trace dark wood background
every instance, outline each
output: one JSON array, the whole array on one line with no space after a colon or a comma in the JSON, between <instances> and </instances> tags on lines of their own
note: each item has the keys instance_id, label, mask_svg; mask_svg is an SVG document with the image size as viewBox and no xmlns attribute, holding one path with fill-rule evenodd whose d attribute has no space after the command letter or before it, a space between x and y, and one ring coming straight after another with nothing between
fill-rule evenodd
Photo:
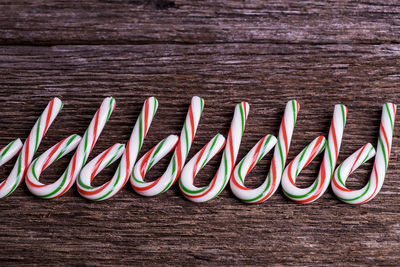
<instances>
[{"instance_id":1,"label":"dark wood background","mask_svg":"<svg viewBox=\"0 0 400 267\"><path fill-rule=\"evenodd\" d=\"M167 135L180 132L191 96L198 95L205 98L206 105L190 157L217 133L227 134L235 103L245 100L252 106L239 155L240 160L262 135L277 134L285 103L295 98L302 104L289 155L289 161L317 135L327 135L334 104L342 103L350 107L339 162L368 141L376 145L382 105L387 101L400 103L400 3L396 1L214 1L159 0L155 1L130 1L2 0L0 4L0 146L18 137L24 140L39 115L51 97L59 96L65 105L40 147L39 154L62 138L75 132L82 135L103 98L111 95L117 99L117 107L98 142L91 158L115 142L126 142L145 98L152 96L158 97L160 106L141 154ZM316 202L306 205L295 204L284 197L280 189L267 201L259 205L244 205L234 197L228 186L216 200L197 205L184 199L176 185L161 196L150 198L137 196L128 184L118 195L106 201L94 203L80 197L75 187L57 200L43 200L32 196L23 183L10 197L0 201L0 263L50 265L60 264L87 265L294 265L397 265L400 259L400 174L398 125L396 121L391 158L383 189L375 199L361 206L352 206L337 201L330 189ZM269 168L270 154L250 175L245 183L254 187L262 183ZM360 188L366 183L372 164L368 163L349 178L350 188ZM47 183L57 180L71 157L66 157L47 170L41 179ZM297 184L304 186L311 184L317 172L321 156L303 172ZM207 185L218 166L218 156L199 175L196 185ZM148 176L149 181L161 174L169 162L169 156L155 167ZM115 164L94 180L99 186L110 177L116 168ZM1 168L0 174L6 178L13 165L14 160Z\"/></svg>"}]
</instances>

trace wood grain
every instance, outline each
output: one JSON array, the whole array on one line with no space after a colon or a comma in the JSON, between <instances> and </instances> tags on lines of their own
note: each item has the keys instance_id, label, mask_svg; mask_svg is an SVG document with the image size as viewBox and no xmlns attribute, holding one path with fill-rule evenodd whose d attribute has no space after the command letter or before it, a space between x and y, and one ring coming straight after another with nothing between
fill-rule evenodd
<instances>
[{"instance_id":1,"label":"wood grain","mask_svg":"<svg viewBox=\"0 0 400 267\"><path fill-rule=\"evenodd\" d=\"M24 139L48 101L55 96L61 97L65 105L40 147L37 155L68 134L77 133L82 135L103 98L110 95L116 98L117 106L90 158L117 142L126 142L144 101L149 96L157 96L160 105L141 155L168 134L179 134L192 95L205 97L206 105L190 156L194 155L215 133L227 134L235 103L249 101L251 109L239 155L239 160L264 134L277 134L285 103L291 99L297 99L301 106L289 156L289 161L317 135L327 135L334 104L341 103L348 106L349 112L339 162L368 141L376 145L382 104L388 101L399 104L400 100L399 4L395 1L332 2L318 1L229 1L225 3L173 1L88 1L84 3L69 1L15 1L0 2L0 51L0 144L4 145L16 137ZM128 185L117 195L110 200L94 203L81 198L74 187L61 198L48 201L33 197L23 183L10 197L0 201L0 263L15 265L208 265L251 265L375 265L396 266L400 259L400 190L399 135L396 129L389 167L383 189L374 200L362 206L352 206L339 202L329 189L317 202L307 205L293 204L279 189L272 198L260 205L245 205L235 198L228 187L215 200L199 205L185 200L176 185L161 196L151 198L139 197ZM245 183L255 188L265 179L271 156L267 156L253 171ZM368 163L349 178L350 188L359 188L366 183L372 164ZM42 179L46 182L56 181L69 160L67 156L46 171ZM303 171L298 184L304 186L311 184L318 170L319 158ZM199 175L196 184L207 185L218 166L218 156ZM153 179L162 173L168 163L169 157L160 162L146 179ZM112 175L116 168L115 164L95 179L94 183L100 185ZM0 175L6 177L14 161L1 168Z\"/></svg>"}]
</instances>

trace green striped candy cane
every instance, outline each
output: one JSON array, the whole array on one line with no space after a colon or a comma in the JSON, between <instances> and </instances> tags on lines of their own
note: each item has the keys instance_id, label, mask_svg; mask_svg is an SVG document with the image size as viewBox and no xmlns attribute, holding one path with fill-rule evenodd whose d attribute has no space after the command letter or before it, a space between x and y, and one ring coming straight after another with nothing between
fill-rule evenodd
<instances>
[{"instance_id":1,"label":"green striped candy cane","mask_svg":"<svg viewBox=\"0 0 400 267\"><path fill-rule=\"evenodd\" d=\"M396 105L387 102L383 107L378 140L377 147L377 152L369 142L346 159L337 167L331 183L334 194L342 201L351 204L362 204L371 200L378 194L382 187L388 166L393 135L396 110ZM367 184L362 189L356 190L349 189L344 185L349 175L365 162L374 156L375 154L375 160L370 178Z\"/></svg>"},{"instance_id":2,"label":"green striped candy cane","mask_svg":"<svg viewBox=\"0 0 400 267\"><path fill-rule=\"evenodd\" d=\"M204 105L204 101L201 97L194 96L191 101L191 103L179 138L175 135L171 135L159 143L149 151L136 163L132 173L130 181L133 188L138 194L145 196L154 196L162 193L169 189L177 180L180 174L194 139L203 109ZM175 148L172 158L166 170L162 176L153 181L149 182L144 181L145 174L163 157L174 149Z\"/></svg>"},{"instance_id":3,"label":"green striped candy cane","mask_svg":"<svg viewBox=\"0 0 400 267\"><path fill-rule=\"evenodd\" d=\"M106 97L100 106L81 140L78 135L73 135L65 139L46 151L33 162L29 168L26 183L30 191L35 195L42 198L55 198L61 196L71 188L75 181L81 169L85 164L96 142L106 123L110 117L116 105L115 99L111 97ZM44 170L57 160L72 150L77 146L78 146L67 168L58 180L51 184L44 184L39 181L40 175Z\"/></svg>"},{"instance_id":4,"label":"green striped candy cane","mask_svg":"<svg viewBox=\"0 0 400 267\"><path fill-rule=\"evenodd\" d=\"M196 174L206 165L208 161L218 153L225 146L225 138L218 134L197 153L185 166L182 172L179 185L185 197L194 202L204 202L212 199L219 195L229 181L237 156L247 119L249 110L249 105L247 102L243 102L237 105L236 105L225 148L219 168L216 174L209 185L201 188L195 186L193 182Z\"/></svg>"},{"instance_id":5,"label":"green striped candy cane","mask_svg":"<svg viewBox=\"0 0 400 267\"><path fill-rule=\"evenodd\" d=\"M273 135L268 135L261 139L245 157L241 161L235 168L232 176L230 180L230 186L233 194L245 203L260 203L271 197L275 192L279 186L289 150L293 132L300 106L296 100L292 100L287 103L280 127L278 137L278 141ZM259 161L272 149L275 144L274 154L271 163L270 169L266 179L259 187L254 189L246 187L244 184L246 177Z\"/></svg>"},{"instance_id":6,"label":"green striped candy cane","mask_svg":"<svg viewBox=\"0 0 400 267\"><path fill-rule=\"evenodd\" d=\"M7 179L0 184L0 198L6 197L12 193L22 182L27 169L44 136L52 123L62 108L62 104L61 100L57 98L53 98L49 103L41 115L36 122L31 131L23 146L15 164L10 174Z\"/></svg>"},{"instance_id":7,"label":"green striped candy cane","mask_svg":"<svg viewBox=\"0 0 400 267\"><path fill-rule=\"evenodd\" d=\"M120 191L127 182L132 172L132 170L142 146L144 140L147 134L158 107L158 102L156 98L150 96L144 103L140 114L136 122L126 147L122 144L115 144L89 162L82 170L78 179L77 185L79 193L84 197L88 199L97 201L107 199L113 196ZM120 158L122 154L122 157L114 175L109 181L100 186L96 187L92 186L91 183L94 177L105 168Z\"/></svg>"},{"instance_id":8,"label":"green striped candy cane","mask_svg":"<svg viewBox=\"0 0 400 267\"><path fill-rule=\"evenodd\" d=\"M286 168L282 176L281 184L285 195L292 200L299 203L309 203L314 201L321 197L328 187L335 168L337 159L338 157L347 115L347 108L343 105L339 104L335 106L327 142L324 137L318 137L299 154L294 159ZM307 188L299 188L295 185L295 181L301 170L307 166L315 157L317 155L324 150L326 143L326 147L318 176L312 185Z\"/></svg>"}]
</instances>

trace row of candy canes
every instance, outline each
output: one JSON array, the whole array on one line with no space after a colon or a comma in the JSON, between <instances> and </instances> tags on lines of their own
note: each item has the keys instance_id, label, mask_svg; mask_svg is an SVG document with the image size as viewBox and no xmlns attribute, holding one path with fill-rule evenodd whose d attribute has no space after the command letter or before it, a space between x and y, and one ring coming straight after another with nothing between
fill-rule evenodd
<instances>
[{"instance_id":1,"label":"row of candy canes","mask_svg":"<svg viewBox=\"0 0 400 267\"><path fill-rule=\"evenodd\" d=\"M133 190L144 196L153 196L166 192L180 177L179 186L184 196L193 202L204 202L217 197L230 181L231 190L238 198L247 203L260 203L271 197L281 184L285 195L296 202L303 203L313 202L323 195L330 183L336 196L342 201L353 204L361 204L373 199L381 189L388 166L392 141L396 108L394 104L386 103L383 107L377 150L370 144L365 145L349 157L335 169L341 145L348 110L343 104L335 106L327 141L323 136L317 137L305 148L285 167L291 141L300 106L297 101L292 100L287 103L277 138L272 135L265 135L235 167L236 160L249 112L249 104L245 102L236 105L227 140L220 133L215 136L191 159L185 165L200 119L204 106L204 99L194 96L192 100L180 136L171 135L161 141L136 161L158 107L158 101L153 97L147 99L137 120L127 145L116 143L87 163L87 159L116 105L115 99L111 97L105 98L93 118L82 138L74 134L62 140L32 161L34 155L45 134L63 106L61 100L57 98L52 99L35 124L24 144L18 138L0 150L0 166L19 153L16 163L8 178L0 184L0 199L9 195L21 184L25 176L27 188L35 195L42 198L57 198L69 190L77 179L78 192L84 197L91 200L103 200L114 196L130 180ZM244 185L245 178L255 166L274 147L274 152L269 172L263 184L254 190ZM367 160L376 154L370 181L361 190L350 190L345 185L346 178ZM53 184L44 184L39 181L40 174L53 163L76 148L76 150L63 175ZM309 188L296 188L295 181L300 171L304 168L323 150L324 154L317 178ZM198 188L194 184L194 179L198 172L225 146L218 171L208 186ZM144 176L155 164L173 150L173 155L165 173L155 181L149 182L144 181ZM92 181L96 174L120 158L121 159L114 176L101 186L91 186Z\"/></svg>"}]
</instances>

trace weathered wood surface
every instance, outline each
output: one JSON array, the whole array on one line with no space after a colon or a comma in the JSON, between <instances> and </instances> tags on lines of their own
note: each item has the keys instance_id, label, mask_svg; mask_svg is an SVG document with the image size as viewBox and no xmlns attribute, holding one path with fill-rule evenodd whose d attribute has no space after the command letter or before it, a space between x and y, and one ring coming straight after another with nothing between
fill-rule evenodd
<instances>
[{"instance_id":1,"label":"weathered wood surface","mask_svg":"<svg viewBox=\"0 0 400 267\"><path fill-rule=\"evenodd\" d=\"M349 107L349 115L342 146L339 162L366 142L376 143L382 103L389 101L399 104L400 100L399 81L400 52L399 39L400 5L392 1L352 3L277 1L268 3L253 1L218 3L107 1L89 1L85 4L68 1L17 1L0 2L0 126L0 144L4 145L16 137L25 139L38 116L52 96L59 96L66 104L39 149L39 153L72 132L82 135L103 97L111 95L117 99L117 107L98 142L91 158L115 142L126 142L145 98L151 96L159 98L160 106L141 154L167 135L180 131L192 95L205 97L206 105L190 157L216 133L227 134L235 103L246 100L251 106L249 118L239 155L239 160L265 133L277 134L285 103L294 98L300 102L301 108L289 156L290 160L314 137L327 134L334 104L343 103ZM396 121L391 159L382 192L372 201L362 206L346 205L337 200L329 189L320 200L308 205L297 205L285 198L280 190L268 201L260 205L245 205L235 199L228 186L216 200L201 204L194 204L184 199L176 186L160 196L152 198L140 197L127 185L115 198L94 204L81 198L74 188L61 198L49 201L37 199L22 185L9 197L0 201L0 262L13 264L136 265L171 264L198 265L397 265L400 259L400 174L398 125ZM258 186L265 178L271 155L249 175L247 185ZM348 179L351 188L360 188L366 181L372 166L369 162ZM55 181L69 161L67 156L44 173L43 180L47 182ZM303 172L298 185L309 186L317 172L320 157ZM218 156L200 174L195 183L205 185L218 167ZM161 174L167 164L166 158L150 172L149 180ZM115 164L94 180L98 185L107 180L115 169ZM13 167L11 162L0 169L0 173L4 178Z\"/></svg>"}]
</instances>

